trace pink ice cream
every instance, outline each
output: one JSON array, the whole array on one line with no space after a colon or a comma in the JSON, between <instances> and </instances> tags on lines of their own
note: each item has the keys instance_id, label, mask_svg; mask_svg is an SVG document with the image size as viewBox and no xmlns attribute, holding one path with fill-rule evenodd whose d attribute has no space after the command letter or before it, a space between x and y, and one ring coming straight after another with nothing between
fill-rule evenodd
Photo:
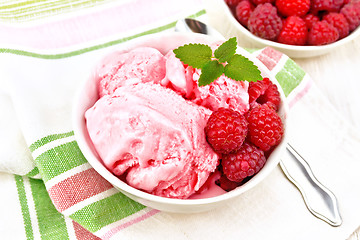
<instances>
[{"instance_id":1,"label":"pink ice cream","mask_svg":"<svg viewBox=\"0 0 360 240\"><path fill-rule=\"evenodd\" d=\"M86 112L87 127L91 138L98 153L106 166L116 175L120 176L126 173L126 182L134 187L156 195L174 198L187 198L199 189L218 165L218 156L208 144L205 138L204 128L211 111L186 100L173 91L158 84L146 83L140 83L132 85L120 87L111 95L107 95L99 99L94 106Z\"/></svg>"},{"instance_id":2,"label":"pink ice cream","mask_svg":"<svg viewBox=\"0 0 360 240\"><path fill-rule=\"evenodd\" d=\"M249 99L248 90L249 82L245 81L235 81L223 75L217 79L209 85L201 86L194 90L195 98L190 100L197 104L204 106L214 111L215 111L221 107L225 108L229 108L237 111L243 114L249 110Z\"/></svg>"},{"instance_id":3,"label":"pink ice cream","mask_svg":"<svg viewBox=\"0 0 360 240\"><path fill-rule=\"evenodd\" d=\"M159 83L164 78L166 73L165 66L166 61L163 55L156 49L148 47L141 47L125 53L114 53L106 58L98 71L99 83L99 96L101 97L105 95L114 93L118 87L128 84L133 84L139 82L146 82Z\"/></svg>"},{"instance_id":4,"label":"pink ice cream","mask_svg":"<svg viewBox=\"0 0 360 240\"><path fill-rule=\"evenodd\" d=\"M212 178L219 162L219 157L212 149L206 140L204 129L208 118L213 111L221 107L231 108L243 113L249 109L248 82L237 82L223 76L207 86L199 87L198 82L200 70L184 65L177 59L172 51L164 55L154 48L142 47L126 53L116 53L111 55L103 61L97 72L99 99L85 114L88 131L95 148L106 167L126 183L136 188L155 195L173 198L188 198L198 192L204 197L204 189L208 189L210 185L207 180ZM215 194L223 193L222 189Z\"/></svg>"},{"instance_id":5,"label":"pink ice cream","mask_svg":"<svg viewBox=\"0 0 360 240\"><path fill-rule=\"evenodd\" d=\"M210 84L199 87L198 82L201 72L201 70L193 68L189 66L184 66L180 60L176 58L174 53L171 50L166 56L166 77L161 82L161 84L170 88L182 95L183 97L196 103L196 104L204 106L214 111L221 107L228 108L238 111L242 114L249 110L249 99L248 90L249 82L245 81L235 81L223 75Z\"/></svg>"}]
</instances>

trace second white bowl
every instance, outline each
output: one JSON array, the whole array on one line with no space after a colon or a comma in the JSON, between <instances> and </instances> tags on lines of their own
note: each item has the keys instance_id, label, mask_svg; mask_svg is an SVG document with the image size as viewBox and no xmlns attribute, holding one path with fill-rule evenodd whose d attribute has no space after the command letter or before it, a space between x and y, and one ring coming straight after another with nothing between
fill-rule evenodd
<instances>
[{"instance_id":1,"label":"second white bowl","mask_svg":"<svg viewBox=\"0 0 360 240\"><path fill-rule=\"evenodd\" d=\"M305 58L319 56L328 53L336 48L352 41L360 35L360 26L348 36L342 39L330 44L319 46L298 46L279 43L257 37L239 23L234 16L227 5L224 0L206 0L206 11L208 15L209 24L219 31L223 35L227 38L235 36L237 37L239 46L247 48L261 48L269 46L287 55L292 58Z\"/></svg>"}]
</instances>

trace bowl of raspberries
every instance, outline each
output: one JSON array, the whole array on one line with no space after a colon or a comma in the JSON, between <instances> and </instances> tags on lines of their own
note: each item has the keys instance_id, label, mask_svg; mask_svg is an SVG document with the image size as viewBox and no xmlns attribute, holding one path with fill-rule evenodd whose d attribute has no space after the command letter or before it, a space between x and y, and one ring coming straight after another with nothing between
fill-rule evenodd
<instances>
[{"instance_id":1,"label":"bowl of raspberries","mask_svg":"<svg viewBox=\"0 0 360 240\"><path fill-rule=\"evenodd\" d=\"M311 57L321 55L327 53L335 48L351 41L360 35L360 0L210 0L208 4L208 11L211 24L220 31L223 35L235 35L242 40L242 46L247 47L259 47L270 46L286 54L290 57L297 58Z\"/></svg>"}]
</instances>

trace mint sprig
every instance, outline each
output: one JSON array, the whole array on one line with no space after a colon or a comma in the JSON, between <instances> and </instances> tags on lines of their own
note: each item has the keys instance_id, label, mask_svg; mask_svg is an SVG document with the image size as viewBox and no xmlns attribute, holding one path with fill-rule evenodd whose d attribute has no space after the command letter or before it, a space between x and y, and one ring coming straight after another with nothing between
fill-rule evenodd
<instances>
[{"instance_id":1,"label":"mint sprig","mask_svg":"<svg viewBox=\"0 0 360 240\"><path fill-rule=\"evenodd\" d=\"M215 60L211 61L210 61L203 66L201 74L198 82L199 86L203 86L209 84L221 76L224 71L224 67L222 64Z\"/></svg>"},{"instance_id":2,"label":"mint sprig","mask_svg":"<svg viewBox=\"0 0 360 240\"><path fill-rule=\"evenodd\" d=\"M212 49L208 45L196 43L197 44L187 44L174 49L175 56L180 59L183 63L202 70L199 80L199 86L203 86L211 83L223 74L232 79L238 81L256 81L262 79L259 68L253 64L254 63L245 57L239 54L236 54L237 42L235 37L229 39L218 47L213 53Z\"/></svg>"},{"instance_id":3,"label":"mint sprig","mask_svg":"<svg viewBox=\"0 0 360 240\"><path fill-rule=\"evenodd\" d=\"M228 77L237 80L245 80L250 82L253 81L261 80L262 78L260 74L260 70L256 67L252 61L243 56L238 54L234 54L228 62L224 69L224 74Z\"/></svg>"},{"instance_id":4,"label":"mint sprig","mask_svg":"<svg viewBox=\"0 0 360 240\"><path fill-rule=\"evenodd\" d=\"M231 38L222 44L214 51L214 56L220 61L218 62L224 63L230 59L236 52L237 45L236 38L234 37L232 38Z\"/></svg>"}]
</instances>

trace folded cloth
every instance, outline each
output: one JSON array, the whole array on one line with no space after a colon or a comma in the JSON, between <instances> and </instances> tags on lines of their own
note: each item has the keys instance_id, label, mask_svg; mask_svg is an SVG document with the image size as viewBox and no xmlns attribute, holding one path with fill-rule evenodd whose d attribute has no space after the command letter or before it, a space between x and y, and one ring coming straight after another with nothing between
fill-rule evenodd
<instances>
[{"instance_id":1,"label":"folded cloth","mask_svg":"<svg viewBox=\"0 0 360 240\"><path fill-rule=\"evenodd\" d=\"M10 98L4 91L0 91L0 112L2 117L0 119L0 128L1 136L0 141L1 151L0 172L6 172L21 175L25 175L31 172L35 167L30 151L26 144L17 120L15 112ZM39 172L35 170L36 174L32 173L34 177Z\"/></svg>"},{"instance_id":2,"label":"folded cloth","mask_svg":"<svg viewBox=\"0 0 360 240\"><path fill-rule=\"evenodd\" d=\"M360 135L340 117L313 83L311 79L292 59L270 48L249 51L266 65L282 86L290 105L289 123L290 140L312 166L319 180L325 183L337 195L344 223L338 228L331 227L309 213L298 191L286 178L278 166L263 182L226 205L208 212L193 214L173 214L151 209L131 200L116 190L89 165L77 145L71 123L72 102L76 91L83 79L101 57L117 48L121 43L140 36L161 31L172 31L176 20L186 16L199 17L206 20L206 14L202 7L203 1L151 1L140 0L136 1L123 1L102 6L99 10L89 9L76 16L67 15L50 23L43 22L21 28L9 29L0 24L0 31L6 34L8 29L17 38L15 43L11 37L0 39L0 67L1 84L7 88L0 95L3 100L0 108L2 113L1 128L7 133L0 136L2 147L0 153L0 184L3 191L0 207L0 231L4 237L15 239L166 239L204 239L236 239L240 238L253 239L347 239L360 224L360 191L357 190L360 148ZM50 35L37 35L50 30ZM132 21L135 15L142 18Z\"/></svg>"}]
</instances>

